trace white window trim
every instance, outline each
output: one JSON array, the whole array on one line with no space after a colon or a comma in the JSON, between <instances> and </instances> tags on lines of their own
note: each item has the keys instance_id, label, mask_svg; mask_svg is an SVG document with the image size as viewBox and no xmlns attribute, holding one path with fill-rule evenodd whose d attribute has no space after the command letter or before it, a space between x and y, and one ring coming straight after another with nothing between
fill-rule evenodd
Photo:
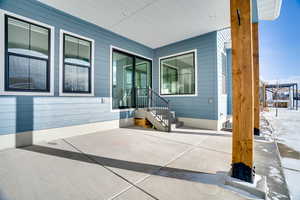
<instances>
[{"instance_id":1,"label":"white window trim","mask_svg":"<svg viewBox=\"0 0 300 200\"><path fill-rule=\"evenodd\" d=\"M49 25L23 16L12 13L2 9L0 9L0 63L0 95L14 95L35 96L54 96L54 60L55 40L55 30L54 26ZM5 15L7 15L32 23L48 28L51 30L50 41L51 48L50 55L50 87L50 91L48 92L35 92L29 91L31 92L6 91L5 88L5 30Z\"/></svg>"},{"instance_id":2,"label":"white window trim","mask_svg":"<svg viewBox=\"0 0 300 200\"><path fill-rule=\"evenodd\" d=\"M198 70L197 53L197 49L192 49L192 50L181 52L166 56L161 57L160 56L158 61L159 63L158 79L159 85L158 84L159 95L162 97L194 97L198 96ZM161 94L161 79L160 75L161 71L161 60L164 59L176 56L180 56L181 55L186 54L189 53L194 53L195 65L195 94L187 94L181 95L177 94L175 95L169 94L171 95L165 95Z\"/></svg>"},{"instance_id":3,"label":"white window trim","mask_svg":"<svg viewBox=\"0 0 300 200\"><path fill-rule=\"evenodd\" d=\"M222 81L221 88L221 95L223 96L227 96L228 91L227 90L227 55L223 49L221 52L222 65L221 68L221 76L222 78L221 83ZM223 93L223 75L225 74L225 89L226 93ZM223 58L222 56L224 55L226 59L225 62L225 72L224 74L223 71Z\"/></svg>"},{"instance_id":4,"label":"white window trim","mask_svg":"<svg viewBox=\"0 0 300 200\"><path fill-rule=\"evenodd\" d=\"M80 35L61 29L60 30L60 37L59 64L59 96L94 96L94 63L95 47L95 43L94 39L93 39ZM91 85L91 93L67 93L63 92L63 49L64 38L63 35L66 34L83 39L91 42Z\"/></svg>"},{"instance_id":5,"label":"white window trim","mask_svg":"<svg viewBox=\"0 0 300 200\"><path fill-rule=\"evenodd\" d=\"M136 56L150 60L151 60L152 64L151 68L152 66L151 73L152 71L151 78L151 82L153 86L153 59L139 54L128 50L111 45L110 46L110 66L109 71L110 89L110 108L111 112L120 112L133 111L134 109L135 108L125 109L113 109L112 106L112 66L113 50L115 49L125 53L131 54Z\"/></svg>"}]
</instances>

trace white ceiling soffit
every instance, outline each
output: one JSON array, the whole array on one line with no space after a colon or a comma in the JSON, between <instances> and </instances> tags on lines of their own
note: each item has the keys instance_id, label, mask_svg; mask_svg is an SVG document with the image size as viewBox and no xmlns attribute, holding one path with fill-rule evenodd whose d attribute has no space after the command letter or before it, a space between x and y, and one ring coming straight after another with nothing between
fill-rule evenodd
<instances>
[{"instance_id":1,"label":"white ceiling soffit","mask_svg":"<svg viewBox=\"0 0 300 200\"><path fill-rule=\"evenodd\" d=\"M152 48L156 48L178 41L220 29L228 27L230 22L229 9L229 0L83 0L40 0L40 1L58 9L85 20L104 28Z\"/></svg>"},{"instance_id":2,"label":"white ceiling soffit","mask_svg":"<svg viewBox=\"0 0 300 200\"><path fill-rule=\"evenodd\" d=\"M282 0L257 0L258 14L260 20L274 20L278 18L280 14L282 2Z\"/></svg>"},{"instance_id":3,"label":"white ceiling soffit","mask_svg":"<svg viewBox=\"0 0 300 200\"><path fill-rule=\"evenodd\" d=\"M97 25L111 31L152 48L157 48L175 42L217 30L225 28L230 26L230 0L83 0L38 0L44 3ZM260 19L272 18L266 15L275 16L267 10L276 6L276 2L281 0L258 0L261 7L259 10L263 12Z\"/></svg>"}]
</instances>

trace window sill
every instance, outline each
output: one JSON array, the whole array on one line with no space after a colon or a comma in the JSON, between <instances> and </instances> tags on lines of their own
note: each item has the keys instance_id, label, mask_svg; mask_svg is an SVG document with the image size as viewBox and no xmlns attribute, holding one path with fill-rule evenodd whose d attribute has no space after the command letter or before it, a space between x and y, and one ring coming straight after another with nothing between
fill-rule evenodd
<instances>
[{"instance_id":1,"label":"window sill","mask_svg":"<svg viewBox=\"0 0 300 200\"><path fill-rule=\"evenodd\" d=\"M183 95L161 95L160 93L160 96L165 98L168 97L196 97L199 95L197 94Z\"/></svg>"},{"instance_id":2,"label":"window sill","mask_svg":"<svg viewBox=\"0 0 300 200\"><path fill-rule=\"evenodd\" d=\"M72 97L94 97L95 96L94 93L89 93L91 94L85 93L59 93L59 96L69 97L67 96Z\"/></svg>"},{"instance_id":3,"label":"window sill","mask_svg":"<svg viewBox=\"0 0 300 200\"><path fill-rule=\"evenodd\" d=\"M0 95L13 96L54 96L54 93L52 92L26 92L10 91L0 91Z\"/></svg>"},{"instance_id":4,"label":"window sill","mask_svg":"<svg viewBox=\"0 0 300 200\"><path fill-rule=\"evenodd\" d=\"M121 112L134 111L135 109L135 108L121 109L112 109L111 107L111 112Z\"/></svg>"}]
</instances>

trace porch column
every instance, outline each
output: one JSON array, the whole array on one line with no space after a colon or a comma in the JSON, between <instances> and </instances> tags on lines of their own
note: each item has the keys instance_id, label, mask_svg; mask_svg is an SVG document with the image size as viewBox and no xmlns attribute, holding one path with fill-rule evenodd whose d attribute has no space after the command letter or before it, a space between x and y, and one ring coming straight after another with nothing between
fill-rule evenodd
<instances>
[{"instance_id":1,"label":"porch column","mask_svg":"<svg viewBox=\"0 0 300 200\"><path fill-rule=\"evenodd\" d=\"M232 50L232 71L233 93L233 126L232 159L232 177L240 179L249 182L253 182L254 177L253 162L253 150L254 116L254 101L253 78L253 66L252 33L252 9L251 0L230 0L231 20Z\"/></svg>"},{"instance_id":2,"label":"porch column","mask_svg":"<svg viewBox=\"0 0 300 200\"><path fill-rule=\"evenodd\" d=\"M260 76L259 67L259 37L258 26L258 22L256 23L252 23L252 34L253 54L253 68L254 88L254 135L259 135L260 133L260 99L259 95L260 85L260 81L259 74Z\"/></svg>"}]
</instances>

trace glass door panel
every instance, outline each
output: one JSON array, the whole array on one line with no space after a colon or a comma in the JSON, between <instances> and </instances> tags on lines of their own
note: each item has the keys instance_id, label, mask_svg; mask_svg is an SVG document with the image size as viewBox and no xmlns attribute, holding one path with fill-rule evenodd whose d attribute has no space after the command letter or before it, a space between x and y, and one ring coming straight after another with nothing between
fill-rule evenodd
<instances>
[{"instance_id":1,"label":"glass door panel","mask_svg":"<svg viewBox=\"0 0 300 200\"><path fill-rule=\"evenodd\" d=\"M148 105L147 104L147 102L148 88L151 87L151 62L147 60L139 58L136 58L135 63L135 87L138 89L136 90L137 94L136 103L139 107Z\"/></svg>"},{"instance_id":2,"label":"glass door panel","mask_svg":"<svg viewBox=\"0 0 300 200\"><path fill-rule=\"evenodd\" d=\"M134 75L133 71L134 65L134 61L133 57L116 51L113 52L112 69L112 76L113 81L112 86L112 103L113 109L117 109L130 108L134 106L133 91L133 85L134 87L133 80Z\"/></svg>"},{"instance_id":3,"label":"glass door panel","mask_svg":"<svg viewBox=\"0 0 300 200\"><path fill-rule=\"evenodd\" d=\"M145 89L151 87L151 62L147 60L138 58L136 58L135 67L135 84L136 88L141 88Z\"/></svg>"}]
</instances>

